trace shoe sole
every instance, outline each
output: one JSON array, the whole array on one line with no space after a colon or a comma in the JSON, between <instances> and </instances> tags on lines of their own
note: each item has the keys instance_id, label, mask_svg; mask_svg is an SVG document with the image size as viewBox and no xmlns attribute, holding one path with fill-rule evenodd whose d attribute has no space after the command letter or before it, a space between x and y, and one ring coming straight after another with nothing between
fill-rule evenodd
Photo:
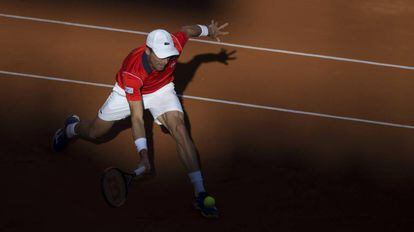
<instances>
[{"instance_id":1,"label":"shoe sole","mask_svg":"<svg viewBox=\"0 0 414 232\"><path fill-rule=\"evenodd\" d=\"M219 215L211 215L205 214L199 206L195 203L194 204L194 208L197 210L199 210L202 216L209 219L218 219L219 217Z\"/></svg>"},{"instance_id":2,"label":"shoe sole","mask_svg":"<svg viewBox=\"0 0 414 232\"><path fill-rule=\"evenodd\" d=\"M53 152L58 153L62 151L60 150L61 151L56 150L54 145L55 143L56 138L60 132L64 130L65 129L61 128L57 130L54 135L52 141L52 148Z\"/></svg>"}]
</instances>

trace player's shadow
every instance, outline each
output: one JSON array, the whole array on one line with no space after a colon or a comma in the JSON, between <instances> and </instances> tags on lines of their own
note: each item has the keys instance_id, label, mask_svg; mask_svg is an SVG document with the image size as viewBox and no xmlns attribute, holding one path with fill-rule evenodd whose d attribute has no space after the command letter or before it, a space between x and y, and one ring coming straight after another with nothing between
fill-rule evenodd
<instances>
[{"instance_id":1,"label":"player's shadow","mask_svg":"<svg viewBox=\"0 0 414 232\"><path fill-rule=\"evenodd\" d=\"M176 70L174 74L175 78L174 82L175 84L175 89L178 95L182 95L190 82L192 81L197 70L201 65L206 63L217 62L221 63L225 65L229 65L229 61L237 59L235 56L236 50L229 52L223 48L217 53L207 53L194 56L189 62L185 63L178 62Z\"/></svg>"},{"instance_id":2,"label":"player's shadow","mask_svg":"<svg viewBox=\"0 0 414 232\"><path fill-rule=\"evenodd\" d=\"M186 63L182 63L178 62L176 70L174 74L175 78L174 83L177 94L181 96L185 91L188 85L193 79L197 70L202 64L214 62L218 62L228 66L228 62L237 58L234 56L236 52L235 50L230 52L222 48L218 53L207 53L194 56L190 61ZM152 167L150 175L155 175L156 173L154 158L153 133L154 124L154 120L152 116L148 111L144 111L144 118L147 141L149 151L149 155ZM92 142L98 144L105 143L115 138L118 134L127 129L131 128L131 124L130 117L126 118L126 119L116 122L108 134ZM183 105L185 118L185 123L189 131L191 139L191 125L187 114ZM164 133L169 133L165 127L161 127Z\"/></svg>"}]
</instances>

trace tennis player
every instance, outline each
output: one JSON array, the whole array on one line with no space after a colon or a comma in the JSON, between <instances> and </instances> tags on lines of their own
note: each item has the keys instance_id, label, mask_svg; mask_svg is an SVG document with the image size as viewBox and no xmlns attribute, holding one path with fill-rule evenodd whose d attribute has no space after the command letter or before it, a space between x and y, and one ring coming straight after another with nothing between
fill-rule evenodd
<instances>
[{"instance_id":1,"label":"tennis player","mask_svg":"<svg viewBox=\"0 0 414 232\"><path fill-rule=\"evenodd\" d=\"M156 123L165 126L169 131L176 143L178 153L188 172L189 177L194 187L195 200L193 205L207 218L218 218L218 210L216 206L211 204L212 198L205 190L195 146L184 123L183 109L175 91L173 81L177 60L189 38L207 36L214 40L220 41L219 37L229 33L222 31L229 23L219 26L218 22L212 20L210 25L194 25L182 27L180 31L175 33L170 33L162 29L158 29L149 33L145 44L131 51L124 61L116 76L116 82L111 93L93 121L85 121L74 115L67 118L64 123L64 127L56 131L53 140L53 150L58 153L66 148L70 140L77 138L88 140L94 140L106 134L111 128L115 122L131 115L132 133L135 145L140 156L140 161L136 170L144 165L148 173L151 168L148 156L147 140L145 133L143 115L144 109L149 109ZM210 204L204 204L206 198Z\"/></svg>"}]
</instances>

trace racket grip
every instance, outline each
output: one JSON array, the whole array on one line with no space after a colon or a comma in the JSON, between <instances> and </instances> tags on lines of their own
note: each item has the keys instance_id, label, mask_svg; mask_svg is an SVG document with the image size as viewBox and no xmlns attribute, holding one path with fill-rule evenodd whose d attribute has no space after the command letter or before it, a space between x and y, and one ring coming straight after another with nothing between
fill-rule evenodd
<instances>
[{"instance_id":1,"label":"racket grip","mask_svg":"<svg viewBox=\"0 0 414 232\"><path fill-rule=\"evenodd\" d=\"M145 167L143 166L138 167L135 171L134 169L134 172L137 176L140 175L145 172Z\"/></svg>"}]
</instances>

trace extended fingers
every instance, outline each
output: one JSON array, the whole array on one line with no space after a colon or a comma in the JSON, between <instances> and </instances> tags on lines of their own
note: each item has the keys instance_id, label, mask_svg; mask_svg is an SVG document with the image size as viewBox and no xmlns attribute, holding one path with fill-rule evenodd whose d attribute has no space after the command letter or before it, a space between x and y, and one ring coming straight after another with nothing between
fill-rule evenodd
<instances>
[{"instance_id":1,"label":"extended fingers","mask_svg":"<svg viewBox=\"0 0 414 232\"><path fill-rule=\"evenodd\" d=\"M219 27L218 28L218 29L222 29L228 26L230 24L227 22Z\"/></svg>"},{"instance_id":2,"label":"extended fingers","mask_svg":"<svg viewBox=\"0 0 414 232\"><path fill-rule=\"evenodd\" d=\"M230 32L225 32L219 31L222 29L228 26L230 24L227 22L220 26L218 22L214 20L211 20L211 26L210 24L211 32L212 32L210 37L215 39L219 42L221 42L220 38L218 36L224 35L228 35L229 33Z\"/></svg>"},{"instance_id":3,"label":"extended fingers","mask_svg":"<svg viewBox=\"0 0 414 232\"><path fill-rule=\"evenodd\" d=\"M212 20L211 21L211 25L217 28L217 29L221 29L229 25L230 24L226 23L220 26L219 25L218 21Z\"/></svg>"},{"instance_id":4,"label":"extended fingers","mask_svg":"<svg viewBox=\"0 0 414 232\"><path fill-rule=\"evenodd\" d=\"M236 53L236 50L234 50L228 53L226 54L229 56L231 56Z\"/></svg>"}]
</instances>

